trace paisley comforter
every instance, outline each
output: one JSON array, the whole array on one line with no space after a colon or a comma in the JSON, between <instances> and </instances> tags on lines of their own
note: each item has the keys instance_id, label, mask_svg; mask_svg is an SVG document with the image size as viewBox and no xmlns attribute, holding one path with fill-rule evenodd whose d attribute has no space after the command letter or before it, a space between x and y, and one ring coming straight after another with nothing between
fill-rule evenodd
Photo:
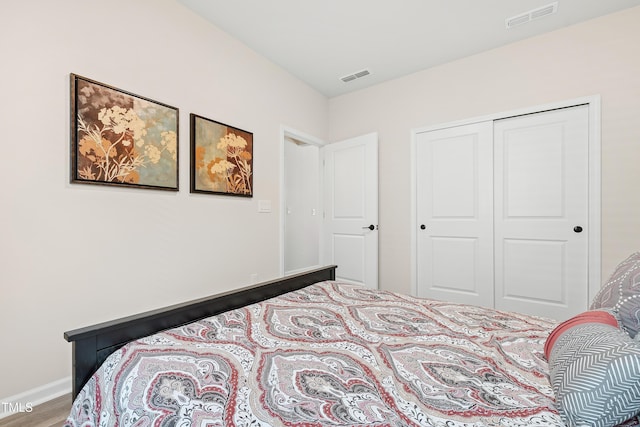
<instances>
[{"instance_id":1,"label":"paisley comforter","mask_svg":"<svg viewBox=\"0 0 640 427\"><path fill-rule=\"evenodd\" d=\"M77 396L65 426L450 426L564 426L556 411L543 350L544 341L555 324L543 319L471 306L422 299L335 282L322 282L298 291L134 341L112 354Z\"/></svg>"}]
</instances>

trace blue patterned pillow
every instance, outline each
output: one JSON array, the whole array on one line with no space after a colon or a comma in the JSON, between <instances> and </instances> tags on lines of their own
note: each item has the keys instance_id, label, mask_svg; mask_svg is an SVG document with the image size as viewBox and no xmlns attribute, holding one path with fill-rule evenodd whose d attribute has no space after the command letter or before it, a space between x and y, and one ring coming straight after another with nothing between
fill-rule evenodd
<instances>
[{"instance_id":1,"label":"blue patterned pillow","mask_svg":"<svg viewBox=\"0 0 640 427\"><path fill-rule=\"evenodd\" d=\"M607 282L601 289L594 299L590 307L591 310L606 308L612 310L616 313L622 324L623 329L633 338L640 332L640 252L636 252L619 264Z\"/></svg>"},{"instance_id":2,"label":"blue patterned pillow","mask_svg":"<svg viewBox=\"0 0 640 427\"><path fill-rule=\"evenodd\" d=\"M608 322L585 320L583 313L583 320L574 323L567 329L565 323L557 327L562 330L560 335L552 333L554 339L549 348L548 359L550 371L550 379L555 395L557 408L564 422L569 426L607 427L619 424L635 416L640 413L640 344L632 339L624 331Z\"/></svg>"}]
</instances>

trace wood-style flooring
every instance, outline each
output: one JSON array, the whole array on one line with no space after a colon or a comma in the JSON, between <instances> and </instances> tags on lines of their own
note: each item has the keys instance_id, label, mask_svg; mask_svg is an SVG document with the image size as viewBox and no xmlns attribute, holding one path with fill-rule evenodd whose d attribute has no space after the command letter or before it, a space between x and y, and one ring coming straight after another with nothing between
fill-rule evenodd
<instances>
[{"instance_id":1,"label":"wood-style flooring","mask_svg":"<svg viewBox=\"0 0 640 427\"><path fill-rule=\"evenodd\" d=\"M72 403L71 395L69 394L57 398L34 407L31 412L19 413L0 419L0 427L60 427L68 416L70 412Z\"/></svg>"}]
</instances>

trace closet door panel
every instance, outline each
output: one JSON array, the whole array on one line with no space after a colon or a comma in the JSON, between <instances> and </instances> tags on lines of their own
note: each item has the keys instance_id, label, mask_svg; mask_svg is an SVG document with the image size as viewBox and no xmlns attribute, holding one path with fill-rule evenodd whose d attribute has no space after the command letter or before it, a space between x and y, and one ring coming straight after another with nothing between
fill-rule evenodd
<instances>
[{"instance_id":1,"label":"closet door panel","mask_svg":"<svg viewBox=\"0 0 640 427\"><path fill-rule=\"evenodd\" d=\"M443 300L493 307L493 291L492 170L492 126L490 122L462 126L418 134L416 142L417 179L416 190L418 231L417 236L417 288L419 296Z\"/></svg>"},{"instance_id":2,"label":"closet door panel","mask_svg":"<svg viewBox=\"0 0 640 427\"><path fill-rule=\"evenodd\" d=\"M433 255L430 271L431 275L430 280L433 292L445 293L449 292L466 294L476 298L479 290L477 277L480 272L478 262L479 256L478 238L450 237L444 237L436 236L431 238L431 251Z\"/></svg>"},{"instance_id":3,"label":"closet door panel","mask_svg":"<svg viewBox=\"0 0 640 427\"><path fill-rule=\"evenodd\" d=\"M566 242L554 241L544 241L513 239L504 239L502 251L504 257L501 262L504 287L503 294L505 298L509 298L536 301L549 304L565 304L564 298L567 293L567 284L564 278L564 265L566 261ZM530 259L535 259L538 263L533 263Z\"/></svg>"},{"instance_id":4,"label":"closet door panel","mask_svg":"<svg viewBox=\"0 0 640 427\"><path fill-rule=\"evenodd\" d=\"M560 319L567 318L585 309L588 297L588 149L588 106L580 106L495 121L494 129L495 141L495 266L496 308L517 311Z\"/></svg>"},{"instance_id":5,"label":"closet door panel","mask_svg":"<svg viewBox=\"0 0 640 427\"><path fill-rule=\"evenodd\" d=\"M542 126L535 130L530 129L507 131L506 136L507 141L504 147L504 169L502 176L508 178L504 185L504 216L511 219L532 217L543 218L555 218L562 217L564 212L563 173L565 168L563 152L564 147L562 124L554 123L547 126Z\"/></svg>"}]
</instances>

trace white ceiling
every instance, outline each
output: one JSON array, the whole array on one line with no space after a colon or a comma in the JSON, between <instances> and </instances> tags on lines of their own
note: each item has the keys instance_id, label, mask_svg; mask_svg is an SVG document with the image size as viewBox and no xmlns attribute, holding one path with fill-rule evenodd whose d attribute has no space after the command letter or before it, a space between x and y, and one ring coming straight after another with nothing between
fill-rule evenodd
<instances>
[{"instance_id":1,"label":"white ceiling","mask_svg":"<svg viewBox=\"0 0 640 427\"><path fill-rule=\"evenodd\" d=\"M552 3L552 0L243 0L177 0L262 55L274 62L328 97L333 97L490 49L640 4L640 0L557 0L558 6L556 13L507 30L504 25L506 19ZM363 70L368 69L372 74L345 84L339 78ZM212 55L218 54L212 48Z\"/></svg>"}]
</instances>

